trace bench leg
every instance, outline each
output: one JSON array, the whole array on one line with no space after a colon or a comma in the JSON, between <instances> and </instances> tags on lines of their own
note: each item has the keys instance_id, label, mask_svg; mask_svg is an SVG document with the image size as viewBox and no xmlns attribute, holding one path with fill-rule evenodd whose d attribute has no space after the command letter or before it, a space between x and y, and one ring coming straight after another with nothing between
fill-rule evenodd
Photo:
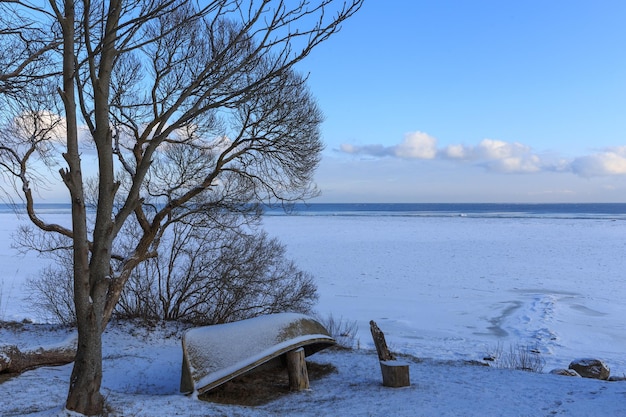
<instances>
[{"instance_id":1,"label":"bench leg","mask_svg":"<svg viewBox=\"0 0 626 417\"><path fill-rule=\"evenodd\" d=\"M309 381L305 358L305 353L303 348L300 348L286 353L287 365L290 388L291 391L295 391L308 390L310 386Z\"/></svg>"}]
</instances>

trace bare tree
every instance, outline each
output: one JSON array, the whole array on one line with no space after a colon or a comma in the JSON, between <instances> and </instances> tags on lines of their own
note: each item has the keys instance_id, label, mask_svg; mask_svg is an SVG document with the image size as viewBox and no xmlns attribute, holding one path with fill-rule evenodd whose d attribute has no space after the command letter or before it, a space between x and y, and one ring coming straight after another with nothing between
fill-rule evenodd
<instances>
[{"instance_id":1,"label":"bare tree","mask_svg":"<svg viewBox=\"0 0 626 417\"><path fill-rule=\"evenodd\" d=\"M12 181L26 203L29 218L39 229L67 237L72 242L74 301L79 337L77 353L65 408L89 415L98 414L104 406L100 388L102 373L102 333L134 268L155 253L166 228L205 207L246 208L247 203L300 200L316 194L311 184L312 174L319 161L321 113L306 86L306 79L295 72L293 66L340 29L340 25L360 8L363 0L298 0L293 2L261 0L188 1L184 0L98 0L33 2L18 0L1 3L0 50L12 52L0 54L0 90L2 103L0 157L3 175ZM51 178L43 170L57 168L72 205L72 226L47 223L34 206L40 188ZM114 253L115 241L131 215L142 229L129 253ZM88 210L88 185L83 176L83 158L94 155L97 175L94 217Z\"/></svg>"}]
</instances>

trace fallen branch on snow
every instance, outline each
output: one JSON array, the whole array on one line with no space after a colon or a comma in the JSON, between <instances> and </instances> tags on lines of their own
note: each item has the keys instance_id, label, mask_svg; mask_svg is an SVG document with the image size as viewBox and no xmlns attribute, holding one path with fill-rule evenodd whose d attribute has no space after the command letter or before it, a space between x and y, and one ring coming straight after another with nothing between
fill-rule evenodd
<instances>
[{"instance_id":1,"label":"fallen branch on snow","mask_svg":"<svg viewBox=\"0 0 626 417\"><path fill-rule=\"evenodd\" d=\"M74 361L76 351L77 339L75 335L60 343L61 344L22 350L15 345L8 345L0 346L0 373L20 373L26 370L44 366L51 366L67 364Z\"/></svg>"}]
</instances>

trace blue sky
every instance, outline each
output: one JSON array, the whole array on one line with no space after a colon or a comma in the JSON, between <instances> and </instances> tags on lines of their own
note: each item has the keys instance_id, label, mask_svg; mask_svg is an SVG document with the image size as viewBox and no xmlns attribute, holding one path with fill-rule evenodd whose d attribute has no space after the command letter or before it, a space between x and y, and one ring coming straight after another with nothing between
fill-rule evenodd
<instances>
[{"instance_id":1,"label":"blue sky","mask_svg":"<svg viewBox=\"0 0 626 417\"><path fill-rule=\"evenodd\" d=\"M626 24L626 2L559 0L502 1L462 0L390 1L366 0L360 12L344 24L341 32L319 47L298 69L310 73L309 84L327 118L322 127L326 149L315 179L322 193L317 202L626 202Z\"/></svg>"},{"instance_id":2,"label":"blue sky","mask_svg":"<svg viewBox=\"0 0 626 417\"><path fill-rule=\"evenodd\" d=\"M309 85L326 117L322 130L326 148L315 178L322 195L313 202L626 202L626 0L414 0L366 0L361 10L343 25L342 31L321 45L296 68L309 76ZM54 189L43 197L53 200L66 198L66 190Z\"/></svg>"}]
</instances>

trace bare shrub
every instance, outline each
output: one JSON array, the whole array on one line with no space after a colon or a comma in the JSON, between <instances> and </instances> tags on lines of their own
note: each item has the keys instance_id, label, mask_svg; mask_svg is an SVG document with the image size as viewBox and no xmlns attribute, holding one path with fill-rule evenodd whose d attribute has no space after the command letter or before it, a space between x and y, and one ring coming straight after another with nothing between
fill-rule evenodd
<instances>
[{"instance_id":1,"label":"bare shrub","mask_svg":"<svg viewBox=\"0 0 626 417\"><path fill-rule=\"evenodd\" d=\"M318 317L318 321L327 329L329 333L336 341L339 347L347 349L351 349L355 347L358 329L358 325L357 321L349 321L341 317L337 319L330 313L327 317Z\"/></svg>"},{"instance_id":2,"label":"bare shrub","mask_svg":"<svg viewBox=\"0 0 626 417\"><path fill-rule=\"evenodd\" d=\"M308 313L317 299L317 289L311 275L298 269L294 263L285 257L285 248L278 240L269 238L264 231L254 229L241 220L225 218L233 215L223 215L223 220L209 227L204 223L178 223L172 226L171 232L161 238L157 256L141 263L132 275L115 311L118 318L139 318L146 321L175 320L200 325L214 324L240 320L260 315L288 311ZM30 301L35 309L43 315L51 316L63 324L74 324L76 320L73 299L71 253L58 250L54 252L55 264L44 269L39 277L28 281L31 294Z\"/></svg>"},{"instance_id":3,"label":"bare shrub","mask_svg":"<svg viewBox=\"0 0 626 417\"><path fill-rule=\"evenodd\" d=\"M541 373L545 366L545 361L536 347L531 347L527 345L523 345L517 344L509 346L509 350L505 351L502 345L498 344L493 355L492 356L496 367L506 369L523 370L525 371Z\"/></svg>"},{"instance_id":4,"label":"bare shrub","mask_svg":"<svg viewBox=\"0 0 626 417\"><path fill-rule=\"evenodd\" d=\"M139 317L147 319L179 320L199 325L214 324L244 319L260 315L286 311L308 312L317 298L316 289L311 276L297 268L294 263L285 258L285 248L275 239L271 239L262 231L244 232L243 228L210 228L180 223L175 226L167 242L162 242L158 256L143 263L132 276L122 296L116 314L125 317Z\"/></svg>"},{"instance_id":5,"label":"bare shrub","mask_svg":"<svg viewBox=\"0 0 626 417\"><path fill-rule=\"evenodd\" d=\"M55 266L46 266L37 278L29 278L26 283L29 293L28 300L33 311L46 319L50 317L57 320L61 324L73 326L76 322L76 317L73 300L73 286L71 258L71 253L66 251L64 256L55 256L58 261Z\"/></svg>"}]
</instances>

